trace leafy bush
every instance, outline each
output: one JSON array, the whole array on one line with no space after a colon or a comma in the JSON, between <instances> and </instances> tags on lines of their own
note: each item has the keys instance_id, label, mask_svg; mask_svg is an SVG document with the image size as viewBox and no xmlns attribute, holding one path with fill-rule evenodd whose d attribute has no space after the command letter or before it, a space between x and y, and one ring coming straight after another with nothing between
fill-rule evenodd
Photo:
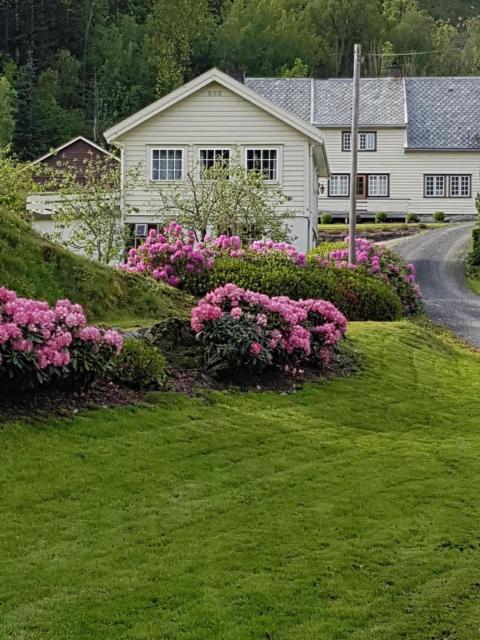
<instances>
[{"instance_id":1,"label":"leafy bush","mask_svg":"<svg viewBox=\"0 0 480 640\"><path fill-rule=\"evenodd\" d=\"M445 222L445 213L442 211L437 211L433 213L433 220L438 223L441 223Z\"/></svg>"},{"instance_id":2,"label":"leafy bush","mask_svg":"<svg viewBox=\"0 0 480 640\"><path fill-rule=\"evenodd\" d=\"M301 268L291 264L274 264L266 259L259 259L255 262L251 262L224 257L217 260L211 270L198 274L190 274L185 284L192 293L201 296L214 289L228 283L233 283L240 287L272 296L286 296L294 300L307 299L321 299L330 301L350 320L393 320L402 316L402 306L400 300L387 284L360 272L337 269L332 265L321 269L313 263Z\"/></svg>"},{"instance_id":3,"label":"leafy bush","mask_svg":"<svg viewBox=\"0 0 480 640\"><path fill-rule=\"evenodd\" d=\"M406 217L406 222L409 223L418 223L419 221L419 217L417 214L413 213L408 213Z\"/></svg>"},{"instance_id":4,"label":"leafy bush","mask_svg":"<svg viewBox=\"0 0 480 640\"><path fill-rule=\"evenodd\" d=\"M320 217L320 221L322 225L326 225L334 223L333 222L333 217L331 214L327 213L323 213Z\"/></svg>"},{"instance_id":5,"label":"leafy bush","mask_svg":"<svg viewBox=\"0 0 480 640\"><path fill-rule=\"evenodd\" d=\"M388 284L401 300L404 313L408 315L418 313L421 308L421 293L419 287L415 282L415 269L412 263L406 264L402 258L393 251L379 245L375 245L365 238L357 238L355 247L356 263L352 268L348 261L348 249L347 244L333 251L326 257L315 257L317 264L323 268L333 265L336 268L350 271L354 269L368 277L374 277Z\"/></svg>"},{"instance_id":6,"label":"leafy bush","mask_svg":"<svg viewBox=\"0 0 480 640\"><path fill-rule=\"evenodd\" d=\"M375 218L375 222L378 223L385 223L388 221L388 217L386 213L381 211L380 211L376 213Z\"/></svg>"},{"instance_id":7,"label":"leafy bush","mask_svg":"<svg viewBox=\"0 0 480 640\"><path fill-rule=\"evenodd\" d=\"M289 370L307 362L317 365L328 365L332 348L341 340L345 333L347 325L346 319L333 304L322 300L311 300L294 301L285 296L273 297L249 291L230 283L207 294L192 311L191 326L205 347L205 363L208 369L216 370L227 369L235 370L250 369L256 370L273 367Z\"/></svg>"},{"instance_id":8,"label":"leafy bush","mask_svg":"<svg viewBox=\"0 0 480 640\"><path fill-rule=\"evenodd\" d=\"M307 256L307 260L310 262L318 256L328 256L334 249L342 248L346 245L344 241L338 241L336 242L322 242L312 249L308 251Z\"/></svg>"},{"instance_id":9,"label":"leafy bush","mask_svg":"<svg viewBox=\"0 0 480 640\"><path fill-rule=\"evenodd\" d=\"M164 357L157 348L143 340L130 338L125 340L122 352L118 355L115 361L111 376L113 380L129 387L140 390L152 390L162 388L166 380L166 362Z\"/></svg>"},{"instance_id":10,"label":"leafy bush","mask_svg":"<svg viewBox=\"0 0 480 640\"><path fill-rule=\"evenodd\" d=\"M100 329L94 326L87 326L82 307L67 300L59 300L53 309L45 302L17 297L16 293L0 287L0 387L21 387L47 383L56 380L75 382L80 385L90 383L95 377L107 373L112 366L115 355L121 351L123 339L116 331Z\"/></svg>"},{"instance_id":11,"label":"leafy bush","mask_svg":"<svg viewBox=\"0 0 480 640\"><path fill-rule=\"evenodd\" d=\"M472 247L468 259L468 264L471 269L476 270L480 269L480 227L477 227L472 230Z\"/></svg>"}]
</instances>

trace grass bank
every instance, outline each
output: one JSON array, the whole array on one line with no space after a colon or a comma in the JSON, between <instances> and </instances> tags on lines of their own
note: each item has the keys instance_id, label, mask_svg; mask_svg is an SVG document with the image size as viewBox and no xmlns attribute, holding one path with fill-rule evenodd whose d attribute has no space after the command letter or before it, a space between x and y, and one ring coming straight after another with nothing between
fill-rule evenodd
<instances>
[{"instance_id":1,"label":"grass bank","mask_svg":"<svg viewBox=\"0 0 480 640\"><path fill-rule=\"evenodd\" d=\"M186 316L191 306L191 299L182 292L135 275L120 273L111 268L90 261L74 254L40 236L26 224L7 214L0 212L0 285L15 290L19 295L46 300L50 303L66 297L83 305L90 320L125 326L148 324L170 317Z\"/></svg>"},{"instance_id":2,"label":"grass bank","mask_svg":"<svg viewBox=\"0 0 480 640\"><path fill-rule=\"evenodd\" d=\"M472 640L477 637L480 614L480 536L478 531L480 479L480 356L450 344L418 325L402 322L389 324L361 323L350 327L355 347L362 355L365 367L360 376L309 386L295 395L212 393L196 399L170 394L158 394L153 405L128 409L90 412L71 420L53 420L46 424L8 424L0 432L0 474L2 490L0 638L7 640L213 640L265 639L280 640Z\"/></svg>"}]
</instances>

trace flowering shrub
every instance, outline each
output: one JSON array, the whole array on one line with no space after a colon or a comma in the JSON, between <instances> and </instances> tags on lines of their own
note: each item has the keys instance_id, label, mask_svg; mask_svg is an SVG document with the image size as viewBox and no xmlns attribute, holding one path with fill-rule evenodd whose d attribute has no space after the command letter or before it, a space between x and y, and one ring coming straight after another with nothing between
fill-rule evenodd
<instances>
[{"instance_id":1,"label":"flowering shrub","mask_svg":"<svg viewBox=\"0 0 480 640\"><path fill-rule=\"evenodd\" d=\"M380 245L376 245L363 238L358 238L355 243L356 253L356 265L348 265L348 247L334 249L328 256L319 256L315 257L316 263L324 267L331 265L339 269L352 269L361 270L368 275L376 277L387 283L397 294L402 302L405 314L415 314L421 310L421 292L419 286L415 282L415 268L413 264L404 262L398 254Z\"/></svg>"},{"instance_id":2,"label":"flowering shrub","mask_svg":"<svg viewBox=\"0 0 480 640\"><path fill-rule=\"evenodd\" d=\"M82 307L67 300L59 300L53 309L45 302L17 297L16 293L2 287L0 291L0 379L30 384L48 382L57 377L68 377L87 381L110 367L116 354L121 351L123 341L121 335L112 330L103 330L93 326L87 326Z\"/></svg>"},{"instance_id":3,"label":"flowering shrub","mask_svg":"<svg viewBox=\"0 0 480 640\"><path fill-rule=\"evenodd\" d=\"M264 241L262 240L257 240L252 242L248 249L248 253L252 256L259 255L282 260L302 267L306 265L306 253L298 252L293 245L283 242L278 243L271 240Z\"/></svg>"},{"instance_id":4,"label":"flowering shrub","mask_svg":"<svg viewBox=\"0 0 480 640\"><path fill-rule=\"evenodd\" d=\"M191 326L204 345L206 366L211 369L230 369L239 368L260 369L270 366L284 368L295 367L308 361L315 364L327 366L333 348L344 336L348 323L341 312L330 302L312 299L296 301L284 296L270 298L266 295L241 288L233 284L227 284L207 294L191 312Z\"/></svg>"}]
</instances>

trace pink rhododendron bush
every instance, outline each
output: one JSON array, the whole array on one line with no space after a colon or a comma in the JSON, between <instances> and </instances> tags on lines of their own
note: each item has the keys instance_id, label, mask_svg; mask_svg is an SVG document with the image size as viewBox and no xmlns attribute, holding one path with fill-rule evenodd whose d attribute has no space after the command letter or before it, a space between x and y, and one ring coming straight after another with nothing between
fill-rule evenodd
<instances>
[{"instance_id":1,"label":"pink rhododendron bush","mask_svg":"<svg viewBox=\"0 0 480 640\"><path fill-rule=\"evenodd\" d=\"M421 309L421 291L415 280L415 268L413 264L407 263L396 253L381 245L374 244L363 238L356 238L356 266L348 265L348 238L346 238L347 246L333 250L326 257L319 256L315 258L317 264L323 267L333 266L340 269L351 269L360 270L371 276L381 279L394 289L401 301L407 315L418 313Z\"/></svg>"},{"instance_id":2,"label":"pink rhododendron bush","mask_svg":"<svg viewBox=\"0 0 480 640\"><path fill-rule=\"evenodd\" d=\"M205 363L208 369L257 370L273 367L289 371L306 364L327 367L333 350L346 333L347 322L342 313L332 304L323 300L292 300L286 297L271 297L244 289L233 284L227 284L207 294L191 312L191 327L205 348Z\"/></svg>"},{"instance_id":3,"label":"pink rhododendron bush","mask_svg":"<svg viewBox=\"0 0 480 640\"><path fill-rule=\"evenodd\" d=\"M86 324L86 320L82 307L67 300L59 300L54 307L50 307L46 302L18 297L14 291L0 287L0 385L1 389L30 386L47 383L57 380L71 380L80 385L92 381L94 377L106 372L112 367L115 358L122 348L123 340L120 334L113 330L105 330Z\"/></svg>"},{"instance_id":4,"label":"pink rhododendron bush","mask_svg":"<svg viewBox=\"0 0 480 640\"><path fill-rule=\"evenodd\" d=\"M208 238L203 242L197 240L194 232L187 230L176 222L172 222L161 231L150 230L145 242L138 247L130 250L125 264L121 264L118 268L137 273L145 273L156 279L176 287L181 286L190 274L200 273L213 267L216 259L220 257L230 257L253 261L259 257L304 266L306 262L305 254L297 251L293 245L283 242L264 241L258 240L243 248L239 236L220 236L214 239Z\"/></svg>"}]
</instances>

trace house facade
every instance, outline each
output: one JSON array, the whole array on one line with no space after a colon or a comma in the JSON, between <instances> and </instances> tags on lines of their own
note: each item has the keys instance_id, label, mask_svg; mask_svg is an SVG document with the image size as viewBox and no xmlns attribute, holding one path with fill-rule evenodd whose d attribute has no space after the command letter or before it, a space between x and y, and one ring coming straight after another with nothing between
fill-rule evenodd
<instances>
[{"instance_id":1,"label":"house facade","mask_svg":"<svg viewBox=\"0 0 480 640\"><path fill-rule=\"evenodd\" d=\"M141 241L150 228L162 222L162 210L155 198L155 188L163 189L185 182L188 173L198 171L197 176L201 180L201 168L213 166L217 161L238 163L248 169L261 170L269 183L281 189L287 200L282 206L292 217L287 220L298 248L305 250L315 245L318 219L318 182L328 178L328 166L321 132L307 120L261 96L242 83L216 69L212 69L105 132L106 140L120 149L123 184L130 183L124 190L124 222L131 226L137 241ZM131 184L129 177L132 172L140 173L138 179Z\"/></svg>"},{"instance_id":2,"label":"house facade","mask_svg":"<svg viewBox=\"0 0 480 640\"><path fill-rule=\"evenodd\" d=\"M428 220L435 211L443 211L451 220L472 217L475 213L475 196L480 190L480 77L436 77L414 78L362 78L360 88L360 124L358 144L358 177L356 191L358 213L372 219L376 212L385 212L392 218L404 218L407 213L414 213ZM349 212L352 84L351 79L295 79L245 78L247 86L276 104L290 110L320 129L324 137L331 175L319 180L319 210L342 220Z\"/></svg>"}]
</instances>

